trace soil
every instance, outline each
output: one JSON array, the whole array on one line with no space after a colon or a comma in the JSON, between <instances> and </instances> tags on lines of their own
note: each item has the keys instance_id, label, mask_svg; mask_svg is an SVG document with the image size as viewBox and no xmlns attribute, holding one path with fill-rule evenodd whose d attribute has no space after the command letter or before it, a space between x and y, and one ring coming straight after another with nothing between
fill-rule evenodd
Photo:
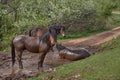
<instances>
[{"instance_id":1,"label":"soil","mask_svg":"<svg viewBox=\"0 0 120 80\"><path fill-rule=\"evenodd\" d=\"M112 14L120 14L120 11L113 11Z\"/></svg>"},{"instance_id":2,"label":"soil","mask_svg":"<svg viewBox=\"0 0 120 80\"><path fill-rule=\"evenodd\" d=\"M16 61L15 67L14 74L11 74L13 70L11 68L11 53L9 52L1 52L0 55L0 80L24 80L29 77L38 75L39 74L47 72L51 71L54 67L59 66L61 65L70 63L71 61L64 59L60 59L59 55L58 54L57 50L53 51L55 52L51 52L47 53L44 63L44 68L43 72L40 72L40 70L38 74L37 68L38 56L39 55L35 53L31 53L27 51L24 51L22 58L24 68L23 70L19 70L18 67L18 62ZM100 45L100 44L115 38L119 36L120 36L120 27L116 27L118 28L115 28L111 30L96 34L97 35L94 35L87 37L75 39L70 40L66 40L62 42L63 45L67 47L74 48L76 48L83 47L87 49L92 53L96 53L97 49L97 46Z\"/></svg>"}]
</instances>

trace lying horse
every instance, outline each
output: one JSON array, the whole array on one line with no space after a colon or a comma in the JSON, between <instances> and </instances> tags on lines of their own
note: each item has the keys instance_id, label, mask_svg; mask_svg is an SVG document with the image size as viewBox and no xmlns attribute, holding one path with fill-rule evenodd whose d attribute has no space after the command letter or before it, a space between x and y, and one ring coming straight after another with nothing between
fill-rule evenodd
<instances>
[{"instance_id":1,"label":"lying horse","mask_svg":"<svg viewBox=\"0 0 120 80\"><path fill-rule=\"evenodd\" d=\"M39 27L31 29L29 32L29 36L38 37L49 31L49 29L54 30L55 30L58 35L59 33L63 36L65 36L65 27L63 26L50 26L48 30L48 28L43 28Z\"/></svg>"},{"instance_id":2,"label":"lying horse","mask_svg":"<svg viewBox=\"0 0 120 80\"><path fill-rule=\"evenodd\" d=\"M60 58L65 59L67 59L73 61L83 59L90 56L91 55L89 51L88 53L88 50L84 48L81 48L76 50L72 50L63 46L60 44L56 44L56 47L59 52L59 54Z\"/></svg>"},{"instance_id":3,"label":"lying horse","mask_svg":"<svg viewBox=\"0 0 120 80\"><path fill-rule=\"evenodd\" d=\"M38 53L39 57L38 66L38 70L41 66L42 69L43 65L43 62L46 55L49 51L54 45L57 41L56 42L57 37L57 33L54 31L50 31L44 34L40 37L31 37L23 35L20 35L16 37L12 40L11 48L12 48L11 52L12 58L12 68L14 68L15 60L15 49L17 53L17 59L19 63L19 69L23 69L23 65L21 60L22 58L22 54L24 50L27 50L34 53Z\"/></svg>"}]
</instances>

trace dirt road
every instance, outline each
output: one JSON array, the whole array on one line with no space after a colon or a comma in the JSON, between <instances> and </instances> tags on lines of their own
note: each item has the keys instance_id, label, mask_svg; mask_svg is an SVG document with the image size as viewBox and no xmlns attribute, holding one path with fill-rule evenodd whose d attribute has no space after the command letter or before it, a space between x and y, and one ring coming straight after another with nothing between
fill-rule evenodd
<instances>
[{"instance_id":1,"label":"dirt road","mask_svg":"<svg viewBox=\"0 0 120 80\"><path fill-rule=\"evenodd\" d=\"M62 44L66 46L73 47L71 48L80 47L84 47L88 49L91 53L95 53L96 51L96 46L98 46L100 44L110 40L119 36L120 36L120 27L116 27L118 28L115 28L111 30L107 31L94 35L87 37L75 39L63 41ZM23 76L26 77L26 75L29 76L31 76L32 72L35 72L37 69L38 55L34 53L34 54L27 51L24 51L23 56L23 62L24 70L21 72L25 75L23 75L22 76L23 79ZM10 76L9 76L11 73L11 56L10 52L2 52L4 53L0 53L0 80L6 79L4 80L10 80ZM61 59L59 58L58 53L56 50L53 54L53 52L49 52L46 57L45 60L44 65L44 69L47 70L50 68L64 64L69 63L71 62L69 60ZM18 69L18 63L16 62L15 66L16 70L15 72L17 73ZM21 77L20 75L16 77L20 79Z\"/></svg>"},{"instance_id":2,"label":"dirt road","mask_svg":"<svg viewBox=\"0 0 120 80\"><path fill-rule=\"evenodd\" d=\"M120 14L120 11L113 11L112 14Z\"/></svg>"}]
</instances>

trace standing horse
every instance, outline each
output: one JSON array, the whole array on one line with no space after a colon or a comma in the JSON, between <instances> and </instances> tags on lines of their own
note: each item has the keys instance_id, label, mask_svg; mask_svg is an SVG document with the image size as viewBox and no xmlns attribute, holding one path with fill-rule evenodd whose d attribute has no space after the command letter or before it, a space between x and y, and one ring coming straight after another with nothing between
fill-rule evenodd
<instances>
[{"instance_id":1,"label":"standing horse","mask_svg":"<svg viewBox=\"0 0 120 80\"><path fill-rule=\"evenodd\" d=\"M41 27L34 28L29 31L29 36L38 37L49 31L49 29L55 30L57 33L58 35L60 33L64 38L65 34L65 27L63 26L50 26L48 30L48 28L39 28Z\"/></svg>"},{"instance_id":2,"label":"standing horse","mask_svg":"<svg viewBox=\"0 0 120 80\"><path fill-rule=\"evenodd\" d=\"M42 69L43 65L43 62L45 57L48 52L49 52L50 48L52 48L57 41L56 42L57 37L57 33L53 30L50 30L50 31L44 34L40 37L31 37L23 35L20 35L16 37L12 40L12 46L11 44L12 51L11 49L12 61L12 68L14 68L15 61L15 57L16 53L15 55L15 49L17 53L17 59L19 63L19 69L23 69L23 65L21 60L22 58L22 54L24 50L27 50L34 53L38 53L39 54L38 69L41 67Z\"/></svg>"}]
</instances>

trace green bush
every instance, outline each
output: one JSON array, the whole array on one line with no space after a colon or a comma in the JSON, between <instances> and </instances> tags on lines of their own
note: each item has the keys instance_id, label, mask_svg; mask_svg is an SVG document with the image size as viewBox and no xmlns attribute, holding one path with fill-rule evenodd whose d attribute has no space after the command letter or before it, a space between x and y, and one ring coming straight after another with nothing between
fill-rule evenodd
<instances>
[{"instance_id":1,"label":"green bush","mask_svg":"<svg viewBox=\"0 0 120 80\"><path fill-rule=\"evenodd\" d=\"M86 30L103 28L106 24L108 17L111 16L111 11L119 5L115 4L119 2L118 1L108 0L48 0L11 0L13 1L8 1L8 2L4 4L0 3L0 45L1 43L0 47L6 48L10 42L13 36L20 34L28 34L29 29L30 29L36 26L45 27L49 26L50 25L65 25L68 31L76 31L78 32ZM1 0L3 1L5 0Z\"/></svg>"}]
</instances>

